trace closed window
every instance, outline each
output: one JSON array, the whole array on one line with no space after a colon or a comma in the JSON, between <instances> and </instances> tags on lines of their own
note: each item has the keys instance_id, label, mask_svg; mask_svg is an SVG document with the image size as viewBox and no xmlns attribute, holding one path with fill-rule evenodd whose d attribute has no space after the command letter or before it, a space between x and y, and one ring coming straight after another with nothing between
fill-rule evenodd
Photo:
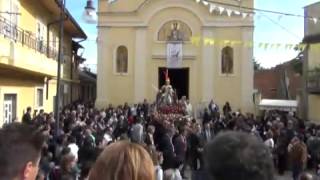
<instances>
[{"instance_id":1,"label":"closed window","mask_svg":"<svg viewBox=\"0 0 320 180\"><path fill-rule=\"evenodd\" d=\"M37 88L36 93L36 106L39 107L43 107L43 99L44 101L43 97L44 93L43 88Z\"/></svg>"},{"instance_id":2,"label":"closed window","mask_svg":"<svg viewBox=\"0 0 320 180\"><path fill-rule=\"evenodd\" d=\"M232 48L228 46L222 49L221 66L221 70L222 74L233 74L234 70L234 65L233 58L234 60L233 53L233 48Z\"/></svg>"},{"instance_id":3,"label":"closed window","mask_svg":"<svg viewBox=\"0 0 320 180\"><path fill-rule=\"evenodd\" d=\"M117 48L116 57L116 72L119 73L127 73L128 71L128 49L124 46L120 46Z\"/></svg>"}]
</instances>

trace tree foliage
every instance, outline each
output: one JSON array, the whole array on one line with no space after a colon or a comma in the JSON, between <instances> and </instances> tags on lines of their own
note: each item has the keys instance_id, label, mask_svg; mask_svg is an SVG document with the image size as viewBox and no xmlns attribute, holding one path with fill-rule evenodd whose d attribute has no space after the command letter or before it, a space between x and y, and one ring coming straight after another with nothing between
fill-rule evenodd
<instances>
[{"instance_id":1,"label":"tree foliage","mask_svg":"<svg viewBox=\"0 0 320 180\"><path fill-rule=\"evenodd\" d=\"M256 59L253 59L254 71L263 70L264 68L260 65L262 64L258 63Z\"/></svg>"}]
</instances>

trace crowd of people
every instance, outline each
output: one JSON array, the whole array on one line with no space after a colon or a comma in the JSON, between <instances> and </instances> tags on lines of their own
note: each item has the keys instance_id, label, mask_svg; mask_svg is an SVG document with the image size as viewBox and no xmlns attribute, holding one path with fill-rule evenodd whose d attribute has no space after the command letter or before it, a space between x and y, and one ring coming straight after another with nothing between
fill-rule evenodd
<instances>
[{"instance_id":1,"label":"crowd of people","mask_svg":"<svg viewBox=\"0 0 320 180\"><path fill-rule=\"evenodd\" d=\"M232 111L231 105L227 102L221 109L213 100L204 109L200 120L194 118L190 104L186 99L179 102L179 106L168 106L157 109L156 104L149 104L145 99L143 103L131 105L126 104L115 107L111 104L105 109L99 110L94 107L93 103L75 103L64 108L57 123L52 113L48 114L43 111L32 114L32 109L28 108L22 119L22 124L16 123L5 125L0 131L0 179L31 179L36 177L40 180L101 180L183 180L191 172L192 180L208 180L212 178L216 180L270 180L274 179L275 168L281 176L289 169L292 173L293 180L304 178L310 179L311 174L303 173L307 168L315 170L313 174L320 173L318 166L320 162L320 126L309 124L299 119L292 113L287 113L276 111L269 111L260 117L256 117L252 114L244 114L239 111ZM35 168L37 163L39 163L39 172ZM16 178L18 174L21 178Z\"/></svg>"}]
</instances>

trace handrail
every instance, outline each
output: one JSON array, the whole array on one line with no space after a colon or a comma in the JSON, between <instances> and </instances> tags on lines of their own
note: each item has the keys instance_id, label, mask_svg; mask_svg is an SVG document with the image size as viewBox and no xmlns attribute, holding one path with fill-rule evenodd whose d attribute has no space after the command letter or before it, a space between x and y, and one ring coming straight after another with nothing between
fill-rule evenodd
<instances>
[{"instance_id":1,"label":"handrail","mask_svg":"<svg viewBox=\"0 0 320 180\"><path fill-rule=\"evenodd\" d=\"M24 46L31 48L42 54L45 54L49 58L57 60L58 58L58 54L54 47L47 46L46 42L36 37L33 33L23 29L17 26L5 18L0 16L0 35L2 35L6 38L10 39L16 42L16 43L20 43ZM47 48L49 53L47 54Z\"/></svg>"}]
</instances>

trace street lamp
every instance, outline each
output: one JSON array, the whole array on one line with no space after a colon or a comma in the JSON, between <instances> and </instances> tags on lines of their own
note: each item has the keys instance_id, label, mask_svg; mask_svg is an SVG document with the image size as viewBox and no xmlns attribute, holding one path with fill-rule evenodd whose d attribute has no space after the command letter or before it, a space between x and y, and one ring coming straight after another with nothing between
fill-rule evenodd
<instances>
[{"instance_id":1,"label":"street lamp","mask_svg":"<svg viewBox=\"0 0 320 180\"><path fill-rule=\"evenodd\" d=\"M59 135L60 117L60 108L61 82L61 65L63 61L64 57L63 47L64 37L64 25L66 9L66 0L59 0L58 2L60 7L60 11L59 30L59 44L58 61L57 66L58 64L57 71L57 87L56 92L55 113L55 127L55 137L56 139ZM85 12L83 17L86 17L85 21L88 23L95 23L96 17L96 13L95 9L93 5L93 0L87 0L87 5L85 8Z\"/></svg>"},{"instance_id":2,"label":"street lamp","mask_svg":"<svg viewBox=\"0 0 320 180\"><path fill-rule=\"evenodd\" d=\"M87 4L83 13L83 16L82 17L84 21L91 24L95 24L97 22L97 18L96 11L93 5L93 1L91 0L87 0Z\"/></svg>"}]
</instances>

